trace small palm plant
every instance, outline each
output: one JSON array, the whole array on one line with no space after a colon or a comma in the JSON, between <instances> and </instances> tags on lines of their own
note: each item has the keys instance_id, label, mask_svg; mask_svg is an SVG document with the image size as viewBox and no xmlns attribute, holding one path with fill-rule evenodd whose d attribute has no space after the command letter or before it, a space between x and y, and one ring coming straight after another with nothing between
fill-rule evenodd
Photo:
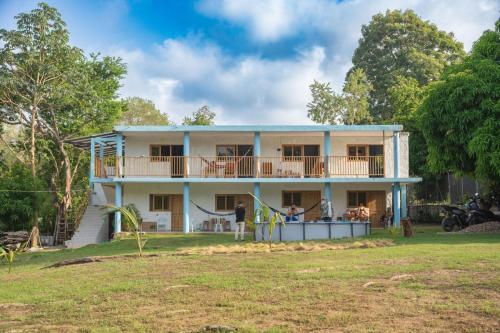
<instances>
[{"instance_id":1,"label":"small palm plant","mask_svg":"<svg viewBox=\"0 0 500 333\"><path fill-rule=\"evenodd\" d=\"M107 213L115 213L120 212L123 220L128 226L131 231L131 233L136 240L139 252L139 256L142 257L144 247L147 241L144 236L141 230L142 219L139 212L135 206L131 204L123 207L119 207L112 205L106 205L105 208L108 208Z\"/></svg>"},{"instance_id":2,"label":"small palm plant","mask_svg":"<svg viewBox=\"0 0 500 333\"><path fill-rule=\"evenodd\" d=\"M393 226L389 229L389 233L392 238L395 238L400 234L401 230L399 227Z\"/></svg>"},{"instance_id":3,"label":"small palm plant","mask_svg":"<svg viewBox=\"0 0 500 333\"><path fill-rule=\"evenodd\" d=\"M269 212L272 211L270 207L265 204L251 193L248 193L253 197L260 203L260 207L255 209L253 217L253 224L263 221L267 220L269 216ZM273 214L269 220L268 233L268 241L269 249L272 250L272 238L273 232L277 223L281 223L282 226L285 226L285 222L281 214L277 211L273 213Z\"/></svg>"},{"instance_id":4,"label":"small palm plant","mask_svg":"<svg viewBox=\"0 0 500 333\"><path fill-rule=\"evenodd\" d=\"M10 274L12 266L15 259L16 253L17 255L17 250L9 249L6 250L6 249L0 247L0 258L2 258L3 257L7 262L9 266L8 271Z\"/></svg>"}]
</instances>

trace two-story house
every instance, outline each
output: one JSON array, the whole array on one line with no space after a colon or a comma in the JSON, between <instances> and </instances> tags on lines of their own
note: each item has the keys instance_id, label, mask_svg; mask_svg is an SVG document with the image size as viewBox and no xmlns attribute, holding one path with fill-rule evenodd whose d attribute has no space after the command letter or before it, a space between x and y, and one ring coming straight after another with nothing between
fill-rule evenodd
<instances>
[{"instance_id":1,"label":"two-story house","mask_svg":"<svg viewBox=\"0 0 500 333\"><path fill-rule=\"evenodd\" d=\"M389 209L394 212L394 223L398 225L401 217L406 215L406 186L421 179L411 178L408 173L408 136L400 125L246 125L237 126L215 125L211 126L116 126L113 132L72 141L75 146L88 149L91 155L90 182L94 190L91 204L80 226L80 234L91 233L90 229L99 229L100 236L92 235L82 242L95 242L108 237L107 225L101 220L91 223L98 215L93 209L107 202L118 206L134 204L141 213L146 231L160 231L187 232L207 230L207 221L214 217L207 212L231 212L239 200L243 202L250 217L259 204L249 193L253 194L271 207L284 211L293 203L301 210L306 210L300 221L314 222L320 219L319 200L323 198L332 203L334 223L352 219L349 211L362 205L368 209L371 227L380 227L380 217ZM122 230L121 215L116 213L111 227L115 233ZM234 222L234 218L228 215L227 219Z\"/></svg>"}]
</instances>

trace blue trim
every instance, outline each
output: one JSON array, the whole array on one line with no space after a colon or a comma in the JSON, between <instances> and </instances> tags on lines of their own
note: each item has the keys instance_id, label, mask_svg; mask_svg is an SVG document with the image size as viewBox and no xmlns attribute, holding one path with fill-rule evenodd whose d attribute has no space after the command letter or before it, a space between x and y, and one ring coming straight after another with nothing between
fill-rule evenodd
<instances>
[{"instance_id":1,"label":"blue trim","mask_svg":"<svg viewBox=\"0 0 500 333\"><path fill-rule=\"evenodd\" d=\"M301 132L350 131L403 131L403 125L224 125L196 126L174 125L175 126L115 126L114 129L117 132L203 132Z\"/></svg>"},{"instance_id":2,"label":"blue trim","mask_svg":"<svg viewBox=\"0 0 500 333\"><path fill-rule=\"evenodd\" d=\"M399 158L400 152L400 136L398 132L395 132L393 136L393 140L394 160L394 177L397 178L400 176L399 168L400 164L400 156Z\"/></svg>"},{"instance_id":3,"label":"blue trim","mask_svg":"<svg viewBox=\"0 0 500 333\"><path fill-rule=\"evenodd\" d=\"M183 156L190 156L190 133L186 131L183 136Z\"/></svg>"},{"instance_id":4,"label":"blue trim","mask_svg":"<svg viewBox=\"0 0 500 333\"><path fill-rule=\"evenodd\" d=\"M356 177L348 178L193 178L173 178L151 177L126 177L122 178L114 178L102 179L96 178L94 182L109 182L136 183L182 183L186 182L191 183L256 183L254 182L263 183L339 183L392 183L396 182L403 183L413 183L420 182L422 178L354 178Z\"/></svg>"},{"instance_id":5,"label":"blue trim","mask_svg":"<svg viewBox=\"0 0 500 333\"><path fill-rule=\"evenodd\" d=\"M393 219L395 228L396 227L400 227L401 209L400 202L401 196L400 198L401 191L400 184L398 183L394 183L393 188L393 207L394 217Z\"/></svg>"},{"instance_id":6,"label":"blue trim","mask_svg":"<svg viewBox=\"0 0 500 333\"><path fill-rule=\"evenodd\" d=\"M254 156L259 157L261 156L261 137L260 132L255 132L254 135Z\"/></svg>"},{"instance_id":7,"label":"blue trim","mask_svg":"<svg viewBox=\"0 0 500 333\"><path fill-rule=\"evenodd\" d=\"M261 192L260 183L254 183L254 196L260 199L261 195ZM254 211L260 208L260 204L259 201L254 198ZM257 220L254 222L258 223L260 222L257 216Z\"/></svg>"},{"instance_id":8,"label":"blue trim","mask_svg":"<svg viewBox=\"0 0 500 333\"><path fill-rule=\"evenodd\" d=\"M120 183L116 183L115 186L115 206L118 207L122 207L122 184ZM114 226L115 234L120 233L122 229L121 228L121 213L116 211L115 216L115 228Z\"/></svg>"},{"instance_id":9,"label":"blue trim","mask_svg":"<svg viewBox=\"0 0 500 333\"><path fill-rule=\"evenodd\" d=\"M408 217L408 213L407 194L407 185L403 185L405 184L401 185L401 216L402 218L406 218Z\"/></svg>"},{"instance_id":10,"label":"blue trim","mask_svg":"<svg viewBox=\"0 0 500 333\"><path fill-rule=\"evenodd\" d=\"M183 183L183 232L185 233L189 233L190 217L189 211L190 207L190 187L188 182Z\"/></svg>"}]
</instances>

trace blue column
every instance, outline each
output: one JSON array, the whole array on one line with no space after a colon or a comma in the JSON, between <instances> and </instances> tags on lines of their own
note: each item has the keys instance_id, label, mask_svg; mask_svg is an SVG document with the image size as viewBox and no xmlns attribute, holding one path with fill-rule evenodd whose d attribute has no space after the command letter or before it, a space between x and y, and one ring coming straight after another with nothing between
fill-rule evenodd
<instances>
[{"instance_id":1,"label":"blue column","mask_svg":"<svg viewBox=\"0 0 500 333\"><path fill-rule=\"evenodd\" d=\"M324 134L324 141L323 145L324 151L323 153L324 157L324 169L325 177L329 178L330 174L330 167L329 167L331 152L331 138L330 131L325 131Z\"/></svg>"},{"instance_id":2,"label":"blue column","mask_svg":"<svg viewBox=\"0 0 500 333\"><path fill-rule=\"evenodd\" d=\"M122 184L120 183L116 183L115 186L115 206L118 207L122 207ZM121 213L116 211L115 216L115 234L121 232Z\"/></svg>"},{"instance_id":3,"label":"blue column","mask_svg":"<svg viewBox=\"0 0 500 333\"><path fill-rule=\"evenodd\" d=\"M261 165L260 161L261 151L261 137L260 132L255 132L254 135L254 150L253 148L255 161L256 169L256 178L260 177L260 169Z\"/></svg>"},{"instance_id":4,"label":"blue column","mask_svg":"<svg viewBox=\"0 0 500 333\"><path fill-rule=\"evenodd\" d=\"M188 232L189 234L190 218L189 212L190 206L190 185L188 182L184 182L183 187L183 232L187 234Z\"/></svg>"},{"instance_id":5,"label":"blue column","mask_svg":"<svg viewBox=\"0 0 500 333\"><path fill-rule=\"evenodd\" d=\"M121 133L117 133L115 138L116 142L116 148L117 166L116 164L117 169L116 176L118 177L122 177L123 173L123 162L122 158L123 150L123 136Z\"/></svg>"},{"instance_id":6,"label":"blue column","mask_svg":"<svg viewBox=\"0 0 500 333\"><path fill-rule=\"evenodd\" d=\"M96 139L92 138L90 140L90 169L89 180L90 184L92 184L94 180L95 166L95 140Z\"/></svg>"},{"instance_id":7,"label":"blue column","mask_svg":"<svg viewBox=\"0 0 500 333\"><path fill-rule=\"evenodd\" d=\"M187 177L189 176L189 166L190 146L190 132L184 132L183 141L183 146L184 166L184 176Z\"/></svg>"},{"instance_id":8,"label":"blue column","mask_svg":"<svg viewBox=\"0 0 500 333\"><path fill-rule=\"evenodd\" d=\"M260 187L260 183L256 182L255 184L254 182L254 196L260 199L261 198ZM260 202L254 198L254 210L256 210L260 208ZM256 223L259 223L260 221L257 217Z\"/></svg>"},{"instance_id":9,"label":"blue column","mask_svg":"<svg viewBox=\"0 0 500 333\"><path fill-rule=\"evenodd\" d=\"M400 176L399 170L400 162L400 139L399 132L395 132L393 135L393 140L394 160L394 178L399 178Z\"/></svg>"},{"instance_id":10,"label":"blue column","mask_svg":"<svg viewBox=\"0 0 500 333\"><path fill-rule=\"evenodd\" d=\"M99 170L101 177L104 177L104 170L105 166L104 159L104 145L103 143L99 143L99 150L100 166L100 170Z\"/></svg>"},{"instance_id":11,"label":"blue column","mask_svg":"<svg viewBox=\"0 0 500 333\"><path fill-rule=\"evenodd\" d=\"M401 216L402 218L406 218L408 217L408 213L407 194L407 185L401 185Z\"/></svg>"},{"instance_id":12,"label":"blue column","mask_svg":"<svg viewBox=\"0 0 500 333\"><path fill-rule=\"evenodd\" d=\"M325 182L324 185L324 198L325 198L327 202L332 202L332 206L333 205L332 198L331 184L327 182Z\"/></svg>"},{"instance_id":13,"label":"blue column","mask_svg":"<svg viewBox=\"0 0 500 333\"><path fill-rule=\"evenodd\" d=\"M400 227L400 219L401 215L400 200L401 191L400 184L398 183L394 183L393 188L393 207L394 219L393 219L395 228L396 227Z\"/></svg>"}]
</instances>

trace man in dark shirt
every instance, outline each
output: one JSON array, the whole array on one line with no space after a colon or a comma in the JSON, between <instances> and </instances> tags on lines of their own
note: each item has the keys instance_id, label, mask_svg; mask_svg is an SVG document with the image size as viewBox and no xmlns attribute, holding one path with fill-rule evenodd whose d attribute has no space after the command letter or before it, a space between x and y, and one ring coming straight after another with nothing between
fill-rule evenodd
<instances>
[{"instance_id":1,"label":"man in dark shirt","mask_svg":"<svg viewBox=\"0 0 500 333\"><path fill-rule=\"evenodd\" d=\"M238 240L238 236L240 233L241 237L241 240L244 240L245 219L245 212L246 214L245 208L242 203L243 202L239 201L237 206L235 209L236 221L235 240Z\"/></svg>"}]
</instances>

